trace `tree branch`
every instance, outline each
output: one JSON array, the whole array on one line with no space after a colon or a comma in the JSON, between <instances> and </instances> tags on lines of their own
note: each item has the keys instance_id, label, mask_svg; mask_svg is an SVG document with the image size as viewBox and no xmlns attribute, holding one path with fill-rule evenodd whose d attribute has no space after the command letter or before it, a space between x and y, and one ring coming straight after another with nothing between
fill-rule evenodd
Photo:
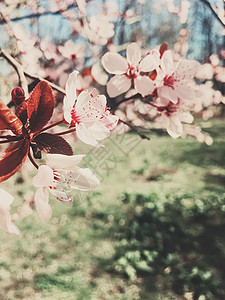
<instances>
[{"instance_id":1,"label":"tree branch","mask_svg":"<svg viewBox=\"0 0 225 300\"><path fill-rule=\"evenodd\" d=\"M64 89L57 85L45 79L40 76L32 74L29 72L25 70L24 69L24 74L28 77L35 80L36 79L40 81L46 81L50 87L51 86L54 89L63 94L66 95L66 93L65 89Z\"/></svg>"},{"instance_id":2,"label":"tree branch","mask_svg":"<svg viewBox=\"0 0 225 300\"><path fill-rule=\"evenodd\" d=\"M128 101L142 98L142 96L138 93L134 95L133 95L128 98L126 98L124 97L123 99L116 103L115 104L112 108L113 111L121 104L125 102L129 102Z\"/></svg>"},{"instance_id":3,"label":"tree branch","mask_svg":"<svg viewBox=\"0 0 225 300\"><path fill-rule=\"evenodd\" d=\"M14 22L26 19L42 17L42 16L51 15L55 15L60 14L72 8L73 8L77 7L77 3L75 3L68 5L65 9L61 9L54 11L48 11L35 13L19 17L16 17L9 20L12 22ZM2 19L4 20L0 20L0 24L2 24L6 23L6 20Z\"/></svg>"},{"instance_id":4,"label":"tree branch","mask_svg":"<svg viewBox=\"0 0 225 300\"><path fill-rule=\"evenodd\" d=\"M208 0L199 0L206 5L211 11L212 13L220 23L223 27L225 27L225 23L224 22L218 15L213 7Z\"/></svg>"},{"instance_id":5,"label":"tree branch","mask_svg":"<svg viewBox=\"0 0 225 300\"><path fill-rule=\"evenodd\" d=\"M1 56L7 60L10 65L14 68L18 75L19 80L19 84L23 89L25 93L25 95L27 98L29 94L28 91L28 85L23 69L22 65L17 62L11 55L1 48L0 49L0 56Z\"/></svg>"},{"instance_id":6,"label":"tree branch","mask_svg":"<svg viewBox=\"0 0 225 300\"><path fill-rule=\"evenodd\" d=\"M121 119L118 120L128 126L134 131L143 139L151 140L150 139L150 138L141 132L139 130L136 126L134 126L129 122L125 121Z\"/></svg>"},{"instance_id":7,"label":"tree branch","mask_svg":"<svg viewBox=\"0 0 225 300\"><path fill-rule=\"evenodd\" d=\"M33 79L35 79L41 81L45 81L54 89L60 92L65 95L66 93L64 89L53 83L45 79L40 76L31 74L31 73L25 70L24 70L23 66L16 61L10 54L1 48L0 49L0 56L1 56L7 60L9 64L13 66L17 73L19 78L20 84L20 86L24 89L26 97L27 96L29 95L28 90L28 86L27 81L25 75L30 78Z\"/></svg>"}]
</instances>

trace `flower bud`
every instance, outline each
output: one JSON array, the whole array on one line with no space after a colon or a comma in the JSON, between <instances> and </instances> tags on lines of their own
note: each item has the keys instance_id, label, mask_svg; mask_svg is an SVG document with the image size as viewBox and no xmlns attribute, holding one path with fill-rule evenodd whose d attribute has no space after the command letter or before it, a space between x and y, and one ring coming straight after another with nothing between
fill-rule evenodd
<instances>
[{"instance_id":1,"label":"flower bud","mask_svg":"<svg viewBox=\"0 0 225 300\"><path fill-rule=\"evenodd\" d=\"M16 106L20 105L24 100L25 102L25 94L23 88L19 87L17 87L13 89L11 93L12 99Z\"/></svg>"}]
</instances>

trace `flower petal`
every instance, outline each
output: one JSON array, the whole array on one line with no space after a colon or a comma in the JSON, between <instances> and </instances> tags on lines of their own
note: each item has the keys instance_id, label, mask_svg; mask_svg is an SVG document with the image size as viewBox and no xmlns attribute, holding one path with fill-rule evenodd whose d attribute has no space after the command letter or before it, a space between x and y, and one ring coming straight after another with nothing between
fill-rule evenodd
<instances>
[{"instance_id":1,"label":"flower petal","mask_svg":"<svg viewBox=\"0 0 225 300\"><path fill-rule=\"evenodd\" d=\"M89 129L91 133L94 137L96 140L100 140L104 139L110 135L110 130L102 124L95 123L94 125L93 123L93 125L89 127Z\"/></svg>"},{"instance_id":2,"label":"flower petal","mask_svg":"<svg viewBox=\"0 0 225 300\"><path fill-rule=\"evenodd\" d=\"M80 162L85 156L86 155L74 155L70 156L59 154L46 154L46 163L50 168L57 169L66 169L72 167Z\"/></svg>"},{"instance_id":3,"label":"flower petal","mask_svg":"<svg viewBox=\"0 0 225 300\"><path fill-rule=\"evenodd\" d=\"M33 182L34 186L39 187L46 187L53 186L54 180L54 176L53 171L49 166L45 165L40 165L38 169L38 171L37 175L33 178ZM52 155L54 155L53 153Z\"/></svg>"},{"instance_id":4,"label":"flower petal","mask_svg":"<svg viewBox=\"0 0 225 300\"><path fill-rule=\"evenodd\" d=\"M148 72L152 71L158 67L160 62L159 55L155 54L148 54L147 56L143 58L144 59L140 62L139 66L139 70L143 72Z\"/></svg>"},{"instance_id":5,"label":"flower petal","mask_svg":"<svg viewBox=\"0 0 225 300\"><path fill-rule=\"evenodd\" d=\"M93 174L89 168L78 168L80 169L76 171L78 172L74 172L72 176L75 178L74 183L73 181L70 185L70 187L75 189L87 191L94 188L99 185L100 182L99 181L95 175Z\"/></svg>"},{"instance_id":6,"label":"flower petal","mask_svg":"<svg viewBox=\"0 0 225 300\"><path fill-rule=\"evenodd\" d=\"M0 229L4 230L4 231L18 235L20 234L20 232L17 226L13 223L12 224L10 212L6 210L0 208Z\"/></svg>"},{"instance_id":7,"label":"flower petal","mask_svg":"<svg viewBox=\"0 0 225 300\"><path fill-rule=\"evenodd\" d=\"M141 59L141 50L137 43L134 42L134 43L129 44L127 48L126 54L128 63L132 66L137 66Z\"/></svg>"},{"instance_id":8,"label":"flower petal","mask_svg":"<svg viewBox=\"0 0 225 300\"><path fill-rule=\"evenodd\" d=\"M0 206L6 208L4 209L9 209L14 199L14 197L10 194L4 190L0 188Z\"/></svg>"},{"instance_id":9,"label":"flower petal","mask_svg":"<svg viewBox=\"0 0 225 300\"><path fill-rule=\"evenodd\" d=\"M40 218L43 222L46 222L51 218L52 214L52 210L48 202L49 202L49 195L48 188L40 188L36 191L35 196L35 203L38 214Z\"/></svg>"},{"instance_id":10,"label":"flower petal","mask_svg":"<svg viewBox=\"0 0 225 300\"><path fill-rule=\"evenodd\" d=\"M73 99L74 102L77 97L76 90L77 89L76 86L77 77L79 73L76 69L74 72L73 70L73 72L69 74L69 77L66 83L66 96L72 101L71 99Z\"/></svg>"},{"instance_id":11,"label":"flower petal","mask_svg":"<svg viewBox=\"0 0 225 300\"><path fill-rule=\"evenodd\" d=\"M85 114L86 116L88 111L92 116L97 115L105 112L106 105L107 101L105 95L98 95L94 97L93 92L95 91L86 94L85 95L83 91L78 97L78 100L76 106L75 105L75 110L77 111L79 116L81 116L85 118ZM80 95L83 98L81 99L80 100Z\"/></svg>"},{"instance_id":12,"label":"flower petal","mask_svg":"<svg viewBox=\"0 0 225 300\"><path fill-rule=\"evenodd\" d=\"M75 107L77 111L77 109L79 109L85 105L89 101L90 97L91 97L89 92L85 91L83 91L78 95Z\"/></svg>"},{"instance_id":13,"label":"flower petal","mask_svg":"<svg viewBox=\"0 0 225 300\"><path fill-rule=\"evenodd\" d=\"M52 188L50 191L52 195L54 195L57 199L58 200L64 202L72 202L73 200L73 198L68 196L67 196L66 192L56 189L53 190Z\"/></svg>"},{"instance_id":14,"label":"flower petal","mask_svg":"<svg viewBox=\"0 0 225 300\"><path fill-rule=\"evenodd\" d=\"M193 99L195 95L195 89L190 86L186 85L182 84L184 85L174 85L174 90L178 97L180 97L182 99Z\"/></svg>"},{"instance_id":15,"label":"flower petal","mask_svg":"<svg viewBox=\"0 0 225 300\"><path fill-rule=\"evenodd\" d=\"M198 70L200 66L200 63L194 60L191 60L183 59L179 64L177 69L175 73L174 74L174 78L179 80L181 79L182 81L187 80L189 80L194 77L195 74Z\"/></svg>"},{"instance_id":16,"label":"flower petal","mask_svg":"<svg viewBox=\"0 0 225 300\"><path fill-rule=\"evenodd\" d=\"M113 74L121 74L126 73L127 67L128 69L128 64L125 58L124 58L120 55L118 53L108 52L102 57L102 64L104 68L108 73Z\"/></svg>"},{"instance_id":17,"label":"flower petal","mask_svg":"<svg viewBox=\"0 0 225 300\"><path fill-rule=\"evenodd\" d=\"M77 125L76 129L77 137L82 141L87 144L98 147L102 146L102 145L98 143L95 137L91 131L89 127L88 129L84 124L81 123Z\"/></svg>"},{"instance_id":18,"label":"flower petal","mask_svg":"<svg viewBox=\"0 0 225 300\"><path fill-rule=\"evenodd\" d=\"M101 85L106 85L108 80L108 75L102 68L99 63L98 61L97 63L93 64L91 69L91 73L93 77L97 82L98 83Z\"/></svg>"},{"instance_id":19,"label":"flower petal","mask_svg":"<svg viewBox=\"0 0 225 300\"><path fill-rule=\"evenodd\" d=\"M108 93L110 97L116 97L121 94L126 93L124 92L128 91L131 86L131 82L132 82L127 76L123 75L115 75L115 76L111 78L109 82L107 84L107 93Z\"/></svg>"},{"instance_id":20,"label":"flower petal","mask_svg":"<svg viewBox=\"0 0 225 300\"><path fill-rule=\"evenodd\" d=\"M18 235L20 234L20 230L18 228L11 220L10 210L10 206L12 203L14 199L12 195L0 188L0 229L2 229L10 233L13 233Z\"/></svg>"},{"instance_id":21,"label":"flower petal","mask_svg":"<svg viewBox=\"0 0 225 300\"><path fill-rule=\"evenodd\" d=\"M112 114L108 113L109 114L105 114L103 118L101 120L101 124L103 124L105 126L111 131L115 128L117 124L119 119L118 116L116 116Z\"/></svg>"},{"instance_id":22,"label":"flower petal","mask_svg":"<svg viewBox=\"0 0 225 300\"><path fill-rule=\"evenodd\" d=\"M161 59L161 68L165 74L169 76L173 74L175 70L175 66L173 58L172 53L170 50L166 50L168 51L165 51Z\"/></svg>"},{"instance_id":23,"label":"flower petal","mask_svg":"<svg viewBox=\"0 0 225 300\"><path fill-rule=\"evenodd\" d=\"M157 89L158 95L161 99L161 97L167 99L169 99L172 103L177 104L178 100L178 95L175 90L168 86L165 86L161 87Z\"/></svg>"},{"instance_id":24,"label":"flower petal","mask_svg":"<svg viewBox=\"0 0 225 300\"><path fill-rule=\"evenodd\" d=\"M169 126L167 127L167 131L170 136L174 138L177 138L181 136L183 132L183 127L181 122L177 116L174 116L169 118Z\"/></svg>"},{"instance_id":25,"label":"flower petal","mask_svg":"<svg viewBox=\"0 0 225 300\"><path fill-rule=\"evenodd\" d=\"M154 90L155 89L154 82L147 76L138 76L134 81L134 85L137 92L144 96L151 94Z\"/></svg>"},{"instance_id":26,"label":"flower petal","mask_svg":"<svg viewBox=\"0 0 225 300\"><path fill-rule=\"evenodd\" d=\"M180 119L182 122L191 123L193 122L194 118L190 113L191 112L182 112L180 115Z\"/></svg>"},{"instance_id":27,"label":"flower petal","mask_svg":"<svg viewBox=\"0 0 225 300\"><path fill-rule=\"evenodd\" d=\"M79 73L79 72L75 70L70 74L68 79L66 83L66 95L63 100L64 112L64 117L66 121L70 124L71 122L71 111L75 103L75 101L77 97L76 88L77 90L77 77Z\"/></svg>"}]
</instances>

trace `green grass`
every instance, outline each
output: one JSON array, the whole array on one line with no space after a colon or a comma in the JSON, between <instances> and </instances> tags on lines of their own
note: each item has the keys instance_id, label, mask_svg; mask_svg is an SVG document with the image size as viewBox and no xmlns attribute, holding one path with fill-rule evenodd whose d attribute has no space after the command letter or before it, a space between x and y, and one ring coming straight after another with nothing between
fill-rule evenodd
<instances>
[{"instance_id":1,"label":"green grass","mask_svg":"<svg viewBox=\"0 0 225 300\"><path fill-rule=\"evenodd\" d=\"M53 209L53 216L47 224L41 223L36 212L17 223L22 232L22 237L16 237L0 231L0 299L8 300L21 299L42 299L95 300L114 299L122 300L139 299L143 300L166 299L177 299L177 295L168 281L165 286L164 271L157 271L156 277L152 278L147 264L141 262L142 248L130 251L126 240L128 229L136 230L134 224L143 211L151 209L151 205L155 200L157 207L155 218L151 226L165 226L166 207L170 209L171 223L177 207L177 221L186 234L189 225L194 242L200 245L196 251L187 250L188 261L192 262L200 250L208 247L208 252L201 257L205 270L191 270L203 278L209 271L217 275L225 251L222 227L225 205L222 200L225 180L225 144L224 137L225 123L221 120L217 120L206 129L213 135L214 143L210 146L200 144L191 138L175 140L165 135L159 136L152 134L150 141L142 140L131 132L124 137L114 137L105 141L105 152L92 152L92 148L80 143L75 144L75 153L89 153L84 165L92 164L93 170L101 181L101 185L89 194L75 192L75 202L67 205L57 201L52 197L50 202ZM34 171L29 162L19 173L0 186L13 194L15 198L13 209L14 213L23 199L31 197L35 190L31 181ZM182 284L183 276L187 276L188 268L181 264L176 265L182 269L174 269L178 291ZM167 227L163 229L154 235L155 241L162 239L161 235ZM149 260L154 262L154 252L145 252ZM174 233L166 231L166 236L173 239ZM118 262L118 253L127 259ZM159 269L165 267L160 259ZM146 231L141 227L140 235ZM209 231L207 236L204 225ZM182 211L184 220L180 219ZM126 265L126 260L132 262ZM206 284L210 284L206 277ZM147 214L147 222L150 222ZM191 219L194 223L188 223ZM176 261L176 256L172 257Z\"/></svg>"}]
</instances>

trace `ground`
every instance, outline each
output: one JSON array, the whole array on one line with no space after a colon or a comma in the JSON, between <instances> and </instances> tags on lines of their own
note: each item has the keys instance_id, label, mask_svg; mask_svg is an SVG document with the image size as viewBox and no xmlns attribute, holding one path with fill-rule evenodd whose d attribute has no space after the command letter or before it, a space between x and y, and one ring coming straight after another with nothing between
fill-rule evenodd
<instances>
[{"instance_id":1,"label":"ground","mask_svg":"<svg viewBox=\"0 0 225 300\"><path fill-rule=\"evenodd\" d=\"M192 138L174 140L163 132L150 134L151 140L142 140L135 134L129 133L122 137L115 136L105 141L105 148L93 149L77 142L75 153L88 153L87 159L82 163L93 169L102 183L94 191L86 194L76 192L74 204L67 204L56 201L52 196L50 203L53 209L53 216L47 224L41 222L36 212L17 222L22 234L19 238L0 231L0 299L7 300L21 299L68 300L93 300L118 299L122 300L139 299L143 300L160 299L184 299L182 295L193 292L186 283L193 279L183 281L177 289L164 284L163 274L170 273L171 265L161 271L154 269L154 273L140 272L133 262L124 267L121 257L126 260L127 252L121 253L130 249L125 240L128 231L138 219L144 207L150 208L149 202L159 201L165 209L167 201L171 212L178 200L182 203L181 209L190 212L190 207L198 208L204 217L210 215L210 211L214 211L212 201L217 200L213 222L203 219L191 223L194 227L190 229L192 237L204 233L204 226L211 226L211 232L204 236L205 244L215 243L219 252L214 254L214 261L211 260L213 253L202 256L207 262L203 276L209 272L217 277L206 286L213 285L209 291L202 288L202 299L219 299L213 289L224 275L218 268L225 253L225 241L220 227L225 223L224 216L225 205L224 196L225 170L225 144L224 135L225 125L222 119L205 123L205 129L213 135L214 143L210 146L199 143ZM31 197L35 190L30 179L34 172L28 162L28 166L0 186L14 195L15 201L12 209L15 214L22 199ZM149 289L148 279L151 274L157 274L152 277L156 287ZM166 210L161 211L158 204L156 204L160 218L169 214ZM142 194L147 204L137 204L137 198ZM188 261L196 254L192 254L187 256ZM143 253L139 244L138 253ZM201 244L195 251L200 251ZM209 238L212 233L215 239ZM192 265L192 271L197 272Z\"/></svg>"}]
</instances>

